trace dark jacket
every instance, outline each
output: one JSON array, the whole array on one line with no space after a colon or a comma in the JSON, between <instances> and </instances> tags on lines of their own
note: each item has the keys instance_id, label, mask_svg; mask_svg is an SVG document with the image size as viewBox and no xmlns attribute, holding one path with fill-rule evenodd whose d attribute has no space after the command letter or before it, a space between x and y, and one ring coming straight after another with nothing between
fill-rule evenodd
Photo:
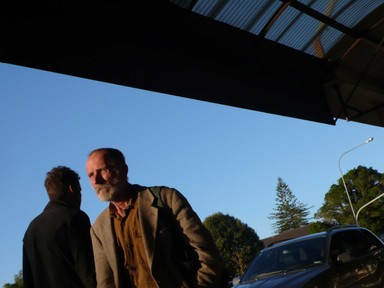
<instances>
[{"instance_id":1,"label":"dark jacket","mask_svg":"<svg viewBox=\"0 0 384 288\"><path fill-rule=\"evenodd\" d=\"M31 222L24 236L23 243L23 280L25 288L69 288L86 287L92 288L96 287L96 281L91 241L90 236L90 221L88 216L82 210L66 206L62 203L56 202L49 202L42 213Z\"/></svg>"}]
</instances>

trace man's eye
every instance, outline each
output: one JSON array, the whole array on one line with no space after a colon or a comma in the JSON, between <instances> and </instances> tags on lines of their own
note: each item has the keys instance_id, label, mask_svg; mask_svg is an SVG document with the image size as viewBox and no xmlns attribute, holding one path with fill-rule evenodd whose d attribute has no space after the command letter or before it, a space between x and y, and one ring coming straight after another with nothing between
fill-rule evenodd
<instances>
[{"instance_id":1,"label":"man's eye","mask_svg":"<svg viewBox=\"0 0 384 288\"><path fill-rule=\"evenodd\" d=\"M102 169L99 171L101 172L99 173L104 175L109 173L111 171L109 169L105 168L106 169Z\"/></svg>"}]
</instances>

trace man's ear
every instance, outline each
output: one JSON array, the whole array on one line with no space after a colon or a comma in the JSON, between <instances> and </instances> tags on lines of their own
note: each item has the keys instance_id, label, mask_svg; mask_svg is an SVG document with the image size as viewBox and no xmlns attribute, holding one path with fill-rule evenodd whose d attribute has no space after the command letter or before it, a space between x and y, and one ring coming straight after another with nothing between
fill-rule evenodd
<instances>
[{"instance_id":1,"label":"man's ear","mask_svg":"<svg viewBox=\"0 0 384 288\"><path fill-rule=\"evenodd\" d=\"M80 183L73 183L68 186L68 190L73 193L76 193L81 191L81 188Z\"/></svg>"},{"instance_id":2,"label":"man's ear","mask_svg":"<svg viewBox=\"0 0 384 288\"><path fill-rule=\"evenodd\" d=\"M69 191L73 193L74 192L74 188L72 184L70 184L68 188Z\"/></svg>"}]
</instances>

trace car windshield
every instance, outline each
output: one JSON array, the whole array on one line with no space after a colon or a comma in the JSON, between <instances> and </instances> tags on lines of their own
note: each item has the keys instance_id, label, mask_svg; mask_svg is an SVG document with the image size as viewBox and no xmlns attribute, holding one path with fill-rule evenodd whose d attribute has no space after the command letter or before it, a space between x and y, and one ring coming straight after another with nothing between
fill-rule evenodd
<instances>
[{"instance_id":1,"label":"car windshield","mask_svg":"<svg viewBox=\"0 0 384 288\"><path fill-rule=\"evenodd\" d=\"M277 273L281 273L292 270L304 269L310 266L322 264L324 263L324 251L325 237L319 237L317 238L307 239L302 241L270 248L263 251L254 259L242 278L242 282L253 280L257 278L262 278Z\"/></svg>"}]
</instances>

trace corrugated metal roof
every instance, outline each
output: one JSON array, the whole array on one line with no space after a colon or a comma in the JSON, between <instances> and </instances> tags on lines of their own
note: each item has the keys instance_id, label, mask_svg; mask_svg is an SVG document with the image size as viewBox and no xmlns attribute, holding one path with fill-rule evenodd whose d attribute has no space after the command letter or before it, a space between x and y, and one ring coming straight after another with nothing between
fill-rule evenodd
<instances>
[{"instance_id":1,"label":"corrugated metal roof","mask_svg":"<svg viewBox=\"0 0 384 288\"><path fill-rule=\"evenodd\" d=\"M384 3L384 0L310 0L292 1L269 0L197 0L191 11L254 34L317 57L323 58L345 34L344 28L352 28L362 20L368 14ZM185 6L182 1L172 1L181 6Z\"/></svg>"}]
</instances>

